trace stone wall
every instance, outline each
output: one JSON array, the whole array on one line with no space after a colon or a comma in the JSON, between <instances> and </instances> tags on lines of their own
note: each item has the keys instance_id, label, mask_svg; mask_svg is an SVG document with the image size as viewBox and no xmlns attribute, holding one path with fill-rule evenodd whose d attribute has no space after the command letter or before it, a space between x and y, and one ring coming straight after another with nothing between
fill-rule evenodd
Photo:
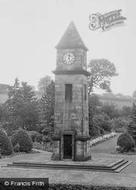
<instances>
[{"instance_id":1,"label":"stone wall","mask_svg":"<svg viewBox=\"0 0 136 190\"><path fill-rule=\"evenodd\" d=\"M68 130L74 130L76 131L78 135L89 135L88 122L88 95L86 101L84 98L85 93L84 90L84 83L86 86L86 95L87 93L87 77L83 75L56 75L55 80L55 131ZM73 85L72 90L73 91L72 98L72 103L66 103L65 100L65 84L71 84Z\"/></svg>"}]
</instances>

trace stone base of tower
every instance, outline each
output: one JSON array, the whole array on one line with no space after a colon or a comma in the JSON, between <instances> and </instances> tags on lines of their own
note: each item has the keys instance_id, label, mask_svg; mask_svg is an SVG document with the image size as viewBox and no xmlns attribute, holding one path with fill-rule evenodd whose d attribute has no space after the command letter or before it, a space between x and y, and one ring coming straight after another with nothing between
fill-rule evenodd
<instances>
[{"instance_id":1,"label":"stone base of tower","mask_svg":"<svg viewBox=\"0 0 136 190\"><path fill-rule=\"evenodd\" d=\"M87 141L84 141L78 140L75 142L76 146L75 157L75 161L86 161L91 159L91 157L89 149L87 145L88 144Z\"/></svg>"},{"instance_id":2,"label":"stone base of tower","mask_svg":"<svg viewBox=\"0 0 136 190\"><path fill-rule=\"evenodd\" d=\"M66 131L61 134L62 135L57 136L54 136L53 141L53 152L52 159L55 160L63 160L68 159L74 161L86 161L90 159L91 159L90 150L88 146L89 137L87 136L76 136L73 131Z\"/></svg>"}]
</instances>

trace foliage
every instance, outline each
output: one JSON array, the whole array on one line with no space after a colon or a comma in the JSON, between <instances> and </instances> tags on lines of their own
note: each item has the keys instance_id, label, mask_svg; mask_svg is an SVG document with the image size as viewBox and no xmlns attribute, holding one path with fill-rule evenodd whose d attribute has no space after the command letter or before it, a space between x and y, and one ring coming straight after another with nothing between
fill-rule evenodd
<instances>
[{"instance_id":1,"label":"foliage","mask_svg":"<svg viewBox=\"0 0 136 190\"><path fill-rule=\"evenodd\" d=\"M42 140L42 136L39 132L35 131L29 131L27 132L28 134L31 138L33 142L37 141L38 143L39 141L36 140L40 140L40 136Z\"/></svg>"},{"instance_id":2,"label":"foliage","mask_svg":"<svg viewBox=\"0 0 136 190\"><path fill-rule=\"evenodd\" d=\"M51 152L53 151L53 147L51 143L49 142L45 144L42 143L42 144L38 142L34 142L33 145L34 148L38 150L41 150Z\"/></svg>"},{"instance_id":3,"label":"foliage","mask_svg":"<svg viewBox=\"0 0 136 190\"><path fill-rule=\"evenodd\" d=\"M136 143L136 123L132 121L129 123L129 124L127 129L129 134L132 136Z\"/></svg>"},{"instance_id":4,"label":"foliage","mask_svg":"<svg viewBox=\"0 0 136 190\"><path fill-rule=\"evenodd\" d=\"M15 86L10 87L9 92L9 97L6 103L5 102L5 106L7 113L7 123L11 126L13 126L13 130L17 129L20 127L24 128L25 129L31 130L35 129L36 131L36 126L39 120L38 119L38 103L35 97L35 94L32 87L25 82L22 82L20 86L20 84L18 79L16 79L14 85ZM10 129L12 129L11 127Z\"/></svg>"},{"instance_id":5,"label":"foliage","mask_svg":"<svg viewBox=\"0 0 136 190\"><path fill-rule=\"evenodd\" d=\"M132 95L133 98L136 99L136 90L135 90Z\"/></svg>"},{"instance_id":6,"label":"foliage","mask_svg":"<svg viewBox=\"0 0 136 190\"><path fill-rule=\"evenodd\" d=\"M100 88L104 90L110 91L110 80L113 76L117 76L115 65L109 61L105 59L93 59L95 60L91 60L89 64L89 68L90 76L88 80L89 90L88 88L89 94L95 89L93 88Z\"/></svg>"},{"instance_id":7,"label":"foliage","mask_svg":"<svg viewBox=\"0 0 136 190\"><path fill-rule=\"evenodd\" d=\"M12 142L14 148L18 143L19 145L19 151L22 152L30 152L32 150L33 144L32 146L32 141L31 139L25 130L21 129L20 129L14 133L11 138L11 142Z\"/></svg>"},{"instance_id":8,"label":"foliage","mask_svg":"<svg viewBox=\"0 0 136 190\"><path fill-rule=\"evenodd\" d=\"M94 127L93 121L93 117L100 112L100 110L101 104L97 95L93 94L89 95L88 105L89 113L89 132L91 136L96 136L98 135L100 130L95 125Z\"/></svg>"},{"instance_id":9,"label":"foliage","mask_svg":"<svg viewBox=\"0 0 136 190\"><path fill-rule=\"evenodd\" d=\"M43 141L43 135L39 133L36 137L35 141L36 139L36 142L42 143Z\"/></svg>"},{"instance_id":10,"label":"foliage","mask_svg":"<svg viewBox=\"0 0 136 190\"><path fill-rule=\"evenodd\" d=\"M46 93L46 89L51 82L52 82L51 77L47 75L47 76L44 77L40 79L39 83L38 84L38 89L41 94L42 95Z\"/></svg>"},{"instance_id":11,"label":"foliage","mask_svg":"<svg viewBox=\"0 0 136 190\"><path fill-rule=\"evenodd\" d=\"M40 101L40 120L43 131L42 129L42 133L46 135L50 134L51 135L54 129L54 114L55 98L55 85L54 81L50 81L52 82L47 86L46 91L46 92L42 97Z\"/></svg>"},{"instance_id":12,"label":"foliage","mask_svg":"<svg viewBox=\"0 0 136 190\"><path fill-rule=\"evenodd\" d=\"M118 137L117 144L120 148L120 152L127 152L133 150L133 149L135 145L135 143L131 135L127 133L124 133L122 134Z\"/></svg>"},{"instance_id":13,"label":"foliage","mask_svg":"<svg viewBox=\"0 0 136 190\"><path fill-rule=\"evenodd\" d=\"M13 153L13 148L9 138L8 137L5 132L1 129L0 132L0 147L1 151L0 149L1 154L5 155L9 155Z\"/></svg>"},{"instance_id":14,"label":"foliage","mask_svg":"<svg viewBox=\"0 0 136 190\"><path fill-rule=\"evenodd\" d=\"M114 104L103 104L101 111L108 115L110 118L111 119L119 117L120 113L119 112L119 108L118 110Z\"/></svg>"},{"instance_id":15,"label":"foliage","mask_svg":"<svg viewBox=\"0 0 136 190\"><path fill-rule=\"evenodd\" d=\"M120 113L121 116L129 119L131 115L132 111L132 108L127 106L123 106Z\"/></svg>"},{"instance_id":16,"label":"foliage","mask_svg":"<svg viewBox=\"0 0 136 190\"><path fill-rule=\"evenodd\" d=\"M98 128L99 127L101 131L101 133L105 133L102 131L106 131L110 132L111 130L111 128L110 119L108 115L104 113L100 113L102 114L98 114L94 116L93 121L94 126Z\"/></svg>"},{"instance_id":17,"label":"foliage","mask_svg":"<svg viewBox=\"0 0 136 190\"><path fill-rule=\"evenodd\" d=\"M127 119L123 117L116 117L118 118L113 118L111 121L111 127L114 131L119 132L125 132L127 129L129 123L128 119Z\"/></svg>"},{"instance_id":18,"label":"foliage","mask_svg":"<svg viewBox=\"0 0 136 190\"><path fill-rule=\"evenodd\" d=\"M60 154L59 153L57 154L53 153L51 157L51 160L58 161L60 160Z\"/></svg>"},{"instance_id":19,"label":"foliage","mask_svg":"<svg viewBox=\"0 0 136 190\"><path fill-rule=\"evenodd\" d=\"M14 147L14 152L19 152L20 150L20 145L17 143Z\"/></svg>"},{"instance_id":20,"label":"foliage","mask_svg":"<svg viewBox=\"0 0 136 190\"><path fill-rule=\"evenodd\" d=\"M133 105L131 115L131 121L129 122L128 129L128 133L132 136L136 143L136 106L134 103Z\"/></svg>"}]
</instances>

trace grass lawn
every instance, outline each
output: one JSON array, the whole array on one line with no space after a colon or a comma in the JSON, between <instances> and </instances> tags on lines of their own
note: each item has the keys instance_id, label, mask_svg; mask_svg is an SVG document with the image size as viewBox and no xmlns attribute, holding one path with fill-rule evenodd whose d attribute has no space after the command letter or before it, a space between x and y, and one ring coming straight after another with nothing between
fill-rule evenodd
<instances>
[{"instance_id":1,"label":"grass lawn","mask_svg":"<svg viewBox=\"0 0 136 190\"><path fill-rule=\"evenodd\" d=\"M60 169L62 170L54 169L40 169L22 168L4 167L8 164L6 163L11 163L14 161L24 161L43 162L49 160L52 154L52 153L44 151L39 152L41 153L35 152L27 154L17 154L1 159L0 160L0 177L49 177L49 182L52 183L58 183L85 184L107 185L136 187L136 155L113 154L112 153L115 149L117 137L116 137L102 143L92 147L91 149L92 157L93 159L97 158L104 158L102 159L111 158L123 158L134 161L133 162L133 163L119 173L98 172L87 170L70 170Z\"/></svg>"}]
</instances>

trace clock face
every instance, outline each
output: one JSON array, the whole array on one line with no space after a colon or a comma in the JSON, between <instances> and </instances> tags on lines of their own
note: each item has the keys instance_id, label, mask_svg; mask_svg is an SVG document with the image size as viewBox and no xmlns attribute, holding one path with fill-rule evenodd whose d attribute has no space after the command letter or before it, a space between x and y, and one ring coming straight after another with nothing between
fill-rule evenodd
<instances>
[{"instance_id":1,"label":"clock face","mask_svg":"<svg viewBox=\"0 0 136 190\"><path fill-rule=\"evenodd\" d=\"M63 58L64 62L64 63L68 64L72 64L73 63L75 58L73 54L71 53L66 53Z\"/></svg>"}]
</instances>

